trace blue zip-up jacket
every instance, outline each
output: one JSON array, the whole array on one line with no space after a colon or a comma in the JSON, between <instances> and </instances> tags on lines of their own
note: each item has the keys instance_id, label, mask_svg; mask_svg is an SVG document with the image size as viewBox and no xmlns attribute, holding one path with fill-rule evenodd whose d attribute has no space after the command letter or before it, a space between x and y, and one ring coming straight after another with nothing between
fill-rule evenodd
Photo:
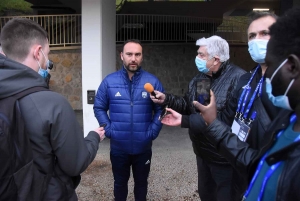
<instances>
[{"instance_id":1,"label":"blue zip-up jacket","mask_svg":"<svg viewBox=\"0 0 300 201\"><path fill-rule=\"evenodd\" d=\"M144 88L145 83L151 83L156 91L164 91L161 83L155 76L145 71L140 68L134 75L131 82L126 70L123 66L122 69L107 76L101 83L96 95L94 106L94 112L99 124L106 124L105 133L106 137L110 138L111 150L115 150L129 154L139 154L151 149L153 140L156 139L162 127L162 125L158 118L161 112L161 106L154 104L150 98L150 95ZM109 109L109 115L106 113Z\"/></svg>"}]
</instances>

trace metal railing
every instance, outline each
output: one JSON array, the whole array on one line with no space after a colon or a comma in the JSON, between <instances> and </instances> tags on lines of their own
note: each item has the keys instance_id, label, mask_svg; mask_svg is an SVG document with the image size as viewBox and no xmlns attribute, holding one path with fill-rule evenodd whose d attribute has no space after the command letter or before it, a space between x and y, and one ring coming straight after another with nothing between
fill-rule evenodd
<instances>
[{"instance_id":1,"label":"metal railing","mask_svg":"<svg viewBox=\"0 0 300 201\"><path fill-rule=\"evenodd\" d=\"M49 41L49 45L52 47L62 47L81 46L81 14L75 14L73 15L44 15L22 16L14 16L0 17L0 31L5 23L14 17L21 17L30 19L40 24L48 33Z\"/></svg>"},{"instance_id":2,"label":"metal railing","mask_svg":"<svg viewBox=\"0 0 300 201\"><path fill-rule=\"evenodd\" d=\"M247 24L236 21L223 19L202 18L196 17L176 16L154 15L138 15L118 14L116 18L117 34L116 42L122 42L129 38L136 38L142 41L147 42L193 42L202 37L208 37L214 35L218 35L225 39L231 43L246 43L247 39L246 32L247 28Z\"/></svg>"},{"instance_id":3,"label":"metal railing","mask_svg":"<svg viewBox=\"0 0 300 201\"><path fill-rule=\"evenodd\" d=\"M247 24L236 21L223 19L216 19L192 17L180 16L152 15L139 15L117 14L116 17L116 42L119 43L131 38L135 38L147 43L158 43L182 43L193 42L202 37L208 37L212 35L218 35L225 39L230 43L246 43L247 39L246 32L247 28ZM64 48L77 47L81 45L81 38L82 34L81 25L81 15L77 14L78 15L46 15L24 16L19 16L21 17L28 18L37 22L48 32L50 46L53 48ZM12 16L8 17L0 17L0 31L7 21L13 18Z\"/></svg>"}]
</instances>

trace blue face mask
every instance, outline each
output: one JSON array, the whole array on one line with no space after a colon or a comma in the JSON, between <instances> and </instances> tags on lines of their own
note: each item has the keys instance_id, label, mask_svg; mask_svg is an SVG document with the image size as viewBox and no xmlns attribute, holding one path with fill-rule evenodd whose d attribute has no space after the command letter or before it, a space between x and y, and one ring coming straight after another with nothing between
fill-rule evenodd
<instances>
[{"instance_id":1,"label":"blue face mask","mask_svg":"<svg viewBox=\"0 0 300 201\"><path fill-rule=\"evenodd\" d=\"M265 59L267 46L268 40L256 39L254 39L248 42L248 50L250 54L252 59L257 63L265 63Z\"/></svg>"},{"instance_id":2,"label":"blue face mask","mask_svg":"<svg viewBox=\"0 0 300 201\"><path fill-rule=\"evenodd\" d=\"M46 78L48 75L48 71L41 68L40 68L38 72L43 78Z\"/></svg>"},{"instance_id":3,"label":"blue face mask","mask_svg":"<svg viewBox=\"0 0 300 201\"><path fill-rule=\"evenodd\" d=\"M275 97L272 93L272 86L271 82L273 78L274 78L276 74L279 70L287 61L286 59L276 70L271 77L271 79L267 78L266 79L266 92L268 95L269 100L273 103L274 106L282 108L289 110L293 110L292 109L290 106L289 100L287 94L289 90L294 82L294 79L292 80L287 88L287 89L284 94L284 95L277 96Z\"/></svg>"},{"instance_id":4,"label":"blue face mask","mask_svg":"<svg viewBox=\"0 0 300 201\"><path fill-rule=\"evenodd\" d=\"M47 60L46 67L47 70L44 70L43 67L42 69L40 64L38 60L37 62L39 66L39 70L38 73L44 78L46 78L48 75L48 69L54 68L53 67L53 62L49 60L46 59L45 55L41 49L41 51L45 59Z\"/></svg>"},{"instance_id":5,"label":"blue face mask","mask_svg":"<svg viewBox=\"0 0 300 201\"><path fill-rule=\"evenodd\" d=\"M207 61L199 58L199 57L196 56L195 61L195 63L199 71L206 74L206 73L210 72L208 71L211 69L206 67Z\"/></svg>"}]
</instances>

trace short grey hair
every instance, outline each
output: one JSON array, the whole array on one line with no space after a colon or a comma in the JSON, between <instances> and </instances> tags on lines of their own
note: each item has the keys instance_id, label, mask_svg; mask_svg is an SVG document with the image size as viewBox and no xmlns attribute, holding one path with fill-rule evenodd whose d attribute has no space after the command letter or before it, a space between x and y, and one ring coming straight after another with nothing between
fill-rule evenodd
<instances>
[{"instance_id":1,"label":"short grey hair","mask_svg":"<svg viewBox=\"0 0 300 201\"><path fill-rule=\"evenodd\" d=\"M207 51L209 58L210 59L216 56L217 56L220 58L220 62L224 62L228 60L230 58L229 53L229 45L227 41L222 38L218 36L215 35L208 38L204 38L204 37L196 41L196 45L199 46L206 46Z\"/></svg>"}]
</instances>

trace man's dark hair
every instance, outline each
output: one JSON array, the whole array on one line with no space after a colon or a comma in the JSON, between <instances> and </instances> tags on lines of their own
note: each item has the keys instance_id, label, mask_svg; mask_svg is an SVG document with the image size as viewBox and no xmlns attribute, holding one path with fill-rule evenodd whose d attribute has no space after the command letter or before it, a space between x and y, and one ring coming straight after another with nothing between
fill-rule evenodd
<instances>
[{"instance_id":1,"label":"man's dark hair","mask_svg":"<svg viewBox=\"0 0 300 201\"><path fill-rule=\"evenodd\" d=\"M279 17L275 14L270 12L260 11L255 11L257 12L253 12L249 15L248 28L252 22L261 18L271 16L269 17L273 17L276 21L278 18Z\"/></svg>"},{"instance_id":2,"label":"man's dark hair","mask_svg":"<svg viewBox=\"0 0 300 201\"><path fill-rule=\"evenodd\" d=\"M273 57L272 59L276 59L278 63L279 62L282 61L287 58L290 54L294 54L300 57L300 25L299 27L300 21L300 8L294 8L289 10L281 17L270 27L270 32L272 43L272 48L268 48L268 49Z\"/></svg>"},{"instance_id":3,"label":"man's dark hair","mask_svg":"<svg viewBox=\"0 0 300 201\"><path fill-rule=\"evenodd\" d=\"M135 43L141 45L142 46L141 42L137 39L130 39L126 40L123 44L122 49L122 53L124 51L124 47L126 44L132 42L130 43Z\"/></svg>"},{"instance_id":4,"label":"man's dark hair","mask_svg":"<svg viewBox=\"0 0 300 201\"><path fill-rule=\"evenodd\" d=\"M46 31L37 23L31 20L24 18L14 18L6 23L1 32L0 42L3 50L7 57L19 61L23 61L27 56L32 45L38 43L43 46L47 43L48 35Z\"/></svg>"}]
</instances>

